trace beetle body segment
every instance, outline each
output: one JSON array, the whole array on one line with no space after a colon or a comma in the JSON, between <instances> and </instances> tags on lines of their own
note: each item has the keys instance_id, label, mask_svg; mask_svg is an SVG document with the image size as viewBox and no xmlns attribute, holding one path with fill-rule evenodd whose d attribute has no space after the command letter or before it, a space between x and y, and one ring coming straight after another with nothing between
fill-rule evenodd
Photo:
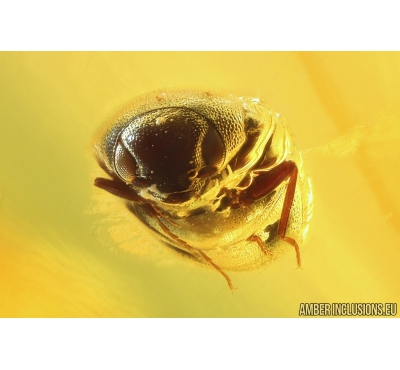
<instances>
[{"instance_id":1,"label":"beetle body segment","mask_svg":"<svg viewBox=\"0 0 400 370\"><path fill-rule=\"evenodd\" d=\"M110 175L111 179L96 179L97 186L126 199L128 208L166 245L197 261L214 267L225 276L232 288L229 278L222 270L240 270L249 269L270 262L290 248L295 248L299 266L300 254L296 240L303 240L311 217L312 201L310 182L303 172L301 157L281 119L257 99L213 94L209 92L179 90L175 91L158 91L138 97L127 107L114 116L100 132L95 143L96 157L101 167Z\"/></svg>"}]
</instances>

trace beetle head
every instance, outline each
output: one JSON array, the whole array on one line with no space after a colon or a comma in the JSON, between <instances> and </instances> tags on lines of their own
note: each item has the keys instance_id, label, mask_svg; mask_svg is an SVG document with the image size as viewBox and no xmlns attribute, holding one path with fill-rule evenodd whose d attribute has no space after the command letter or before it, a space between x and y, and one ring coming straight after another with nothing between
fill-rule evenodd
<instances>
[{"instance_id":1,"label":"beetle head","mask_svg":"<svg viewBox=\"0 0 400 370\"><path fill-rule=\"evenodd\" d=\"M225 158L225 148L222 140L215 128L212 121L191 109L183 107L158 108L144 113L133 118L121 131L112 150L106 159L114 173L125 183L131 185L141 191L150 193L156 199L172 203L184 202L192 197L193 193L201 188L207 178L215 174L220 170Z\"/></svg>"}]
</instances>

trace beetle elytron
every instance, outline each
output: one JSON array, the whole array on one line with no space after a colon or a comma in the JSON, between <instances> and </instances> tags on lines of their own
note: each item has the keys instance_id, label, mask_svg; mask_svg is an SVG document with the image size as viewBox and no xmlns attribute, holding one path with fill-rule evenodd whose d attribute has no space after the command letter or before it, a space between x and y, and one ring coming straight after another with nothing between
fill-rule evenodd
<instances>
[{"instance_id":1,"label":"beetle elytron","mask_svg":"<svg viewBox=\"0 0 400 370\"><path fill-rule=\"evenodd\" d=\"M258 99L217 94L206 91L176 90L161 90L137 97L130 105L115 115L99 134L95 143L95 152L99 164L111 179L96 178L94 185L126 200L127 207L167 246L194 260L211 266L223 275L232 290L234 286L225 271L250 269L270 262L290 248L296 253L297 265L301 265L300 253L297 240L302 240L306 232L311 215L311 189L310 184L302 169L302 160L279 116L273 113Z\"/></svg>"}]
</instances>

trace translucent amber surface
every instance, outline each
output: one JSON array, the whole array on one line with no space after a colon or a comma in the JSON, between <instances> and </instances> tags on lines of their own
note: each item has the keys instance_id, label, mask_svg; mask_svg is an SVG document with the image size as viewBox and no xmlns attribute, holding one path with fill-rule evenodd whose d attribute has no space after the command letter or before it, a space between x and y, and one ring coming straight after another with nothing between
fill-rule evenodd
<instances>
[{"instance_id":1,"label":"translucent amber surface","mask_svg":"<svg viewBox=\"0 0 400 370\"><path fill-rule=\"evenodd\" d=\"M5 317L270 317L297 317L300 303L313 302L376 303L399 302L400 220L399 172L400 116L400 53L44 53L0 53L1 180L0 191L0 316ZM268 267L244 272L232 272L231 277L238 289L232 293L218 273L180 259L151 237L118 200L93 187L93 177L104 176L92 156L92 137L112 112L140 93L163 87L221 90L237 95L260 97L283 118L302 154L306 171L313 183L314 207L308 235L302 247L302 269L297 269L289 252Z\"/></svg>"}]
</instances>

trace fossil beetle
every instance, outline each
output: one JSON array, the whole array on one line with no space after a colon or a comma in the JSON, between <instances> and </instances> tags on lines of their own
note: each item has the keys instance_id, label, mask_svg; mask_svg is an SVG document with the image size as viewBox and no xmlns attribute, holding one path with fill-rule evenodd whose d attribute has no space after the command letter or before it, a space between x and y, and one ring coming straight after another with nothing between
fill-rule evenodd
<instances>
[{"instance_id":1,"label":"fossil beetle","mask_svg":"<svg viewBox=\"0 0 400 370\"><path fill-rule=\"evenodd\" d=\"M307 230L312 208L310 183L302 168L301 157L279 115L274 113L258 99L213 93L208 91L178 90L161 90L139 96L129 105L116 114L100 131L95 142L95 152L98 163L111 178L95 178L95 185L125 200L128 207L165 245L198 262L211 266L224 276L232 290L232 281L225 271L250 269L270 262L291 248L296 257L297 265L301 265L299 245Z\"/></svg>"}]
</instances>

